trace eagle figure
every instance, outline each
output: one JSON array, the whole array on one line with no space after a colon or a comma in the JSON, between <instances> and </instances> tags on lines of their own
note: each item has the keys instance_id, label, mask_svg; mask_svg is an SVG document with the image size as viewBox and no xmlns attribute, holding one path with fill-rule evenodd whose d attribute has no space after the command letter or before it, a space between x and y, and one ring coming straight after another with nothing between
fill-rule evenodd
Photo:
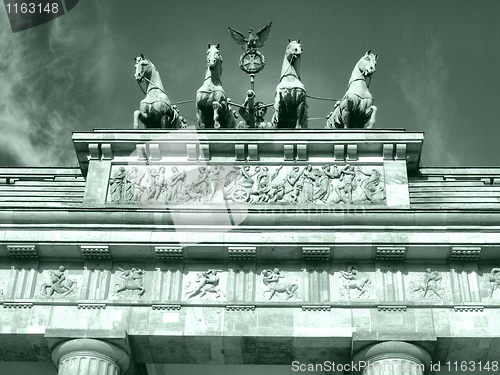
<instances>
[{"instance_id":1,"label":"eagle figure","mask_svg":"<svg viewBox=\"0 0 500 375\"><path fill-rule=\"evenodd\" d=\"M235 42L241 46L243 50L255 49L263 46L270 32L272 21L269 24L260 30L255 34L253 33L253 29L249 29L249 34L247 38L245 35L238 31L229 27L229 31L231 36Z\"/></svg>"}]
</instances>

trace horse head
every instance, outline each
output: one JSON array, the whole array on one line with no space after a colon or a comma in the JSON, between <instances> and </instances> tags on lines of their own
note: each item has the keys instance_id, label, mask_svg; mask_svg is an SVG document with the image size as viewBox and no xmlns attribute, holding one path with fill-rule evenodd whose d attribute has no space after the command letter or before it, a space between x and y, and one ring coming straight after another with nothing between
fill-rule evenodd
<instances>
[{"instance_id":1,"label":"horse head","mask_svg":"<svg viewBox=\"0 0 500 375\"><path fill-rule=\"evenodd\" d=\"M152 74L152 70L154 69L154 65L147 59L141 53L141 56L135 57L135 79L140 82L142 82L143 81L145 77L149 79L150 79Z\"/></svg>"},{"instance_id":2,"label":"horse head","mask_svg":"<svg viewBox=\"0 0 500 375\"><path fill-rule=\"evenodd\" d=\"M211 71L215 69L218 65L218 64L222 63L222 59L220 51L220 44L214 45L212 45L208 44L207 57L207 66Z\"/></svg>"},{"instance_id":3,"label":"horse head","mask_svg":"<svg viewBox=\"0 0 500 375\"><path fill-rule=\"evenodd\" d=\"M358 68L360 72L363 76L368 77L375 73L377 61L375 60L378 58L378 54L372 54L370 49L365 54L359 61L357 65Z\"/></svg>"},{"instance_id":4,"label":"horse head","mask_svg":"<svg viewBox=\"0 0 500 375\"><path fill-rule=\"evenodd\" d=\"M289 42L287 46L285 54L287 59L291 64L293 60L294 60L298 58L302 53L302 47L300 43L300 38L296 41L291 41L289 38Z\"/></svg>"}]
</instances>

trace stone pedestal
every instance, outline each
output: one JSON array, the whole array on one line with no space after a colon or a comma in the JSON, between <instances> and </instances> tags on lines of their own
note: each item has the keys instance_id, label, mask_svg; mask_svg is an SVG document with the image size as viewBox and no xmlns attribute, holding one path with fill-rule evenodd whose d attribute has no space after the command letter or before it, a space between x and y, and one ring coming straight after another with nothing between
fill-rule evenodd
<instances>
[{"instance_id":1,"label":"stone pedestal","mask_svg":"<svg viewBox=\"0 0 500 375\"><path fill-rule=\"evenodd\" d=\"M354 357L354 363L360 363L363 375L391 375L395 374L402 375L423 375L429 366L431 358L429 353L425 350L415 345L404 342L393 341L389 341L370 346L357 353Z\"/></svg>"},{"instance_id":2,"label":"stone pedestal","mask_svg":"<svg viewBox=\"0 0 500 375\"><path fill-rule=\"evenodd\" d=\"M99 340L91 339L76 339L64 342L55 347L52 353L52 358L58 369L58 375L119 375L126 371L130 364L130 359L127 353L114 345Z\"/></svg>"}]
</instances>

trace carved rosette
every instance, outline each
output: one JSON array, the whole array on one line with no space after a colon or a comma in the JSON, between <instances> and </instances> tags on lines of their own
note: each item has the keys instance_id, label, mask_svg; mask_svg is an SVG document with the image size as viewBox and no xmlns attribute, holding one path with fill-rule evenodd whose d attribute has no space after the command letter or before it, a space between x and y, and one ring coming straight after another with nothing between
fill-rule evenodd
<instances>
[{"instance_id":1,"label":"carved rosette","mask_svg":"<svg viewBox=\"0 0 500 375\"><path fill-rule=\"evenodd\" d=\"M177 166L173 165L143 166L113 166L108 185L107 203L152 206L180 205L197 203L208 204L233 204L266 205L276 204L285 205L295 205L312 204L320 206L369 205L386 205L384 175L382 166L364 166L324 164L320 165L286 166L246 165Z\"/></svg>"}]
</instances>

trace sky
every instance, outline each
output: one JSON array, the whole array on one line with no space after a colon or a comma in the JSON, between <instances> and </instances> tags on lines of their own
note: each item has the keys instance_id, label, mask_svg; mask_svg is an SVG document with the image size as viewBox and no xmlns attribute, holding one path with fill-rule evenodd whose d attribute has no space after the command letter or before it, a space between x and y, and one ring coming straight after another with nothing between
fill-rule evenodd
<instances>
[{"instance_id":1,"label":"sky","mask_svg":"<svg viewBox=\"0 0 500 375\"><path fill-rule=\"evenodd\" d=\"M421 166L500 166L500 125L498 119L500 104L500 23L500 1L421 0L417 1L389 0L300 0L244 1L84 0L63 17L28 30L12 33L4 7L0 11L0 166L78 166L71 138L72 132L89 131L95 128L132 129L133 114L144 96L134 78L134 57L143 54L155 64L172 103L193 99L205 76L207 43L220 44L223 61L222 83L227 94L235 103L242 103L250 86L249 77L237 66L242 49L230 38L227 26L246 33L249 28L258 30L273 20L271 32L261 51L266 59L266 66L255 78L256 100L272 104L288 39L300 39L302 46L301 77L308 95L339 99L344 95L352 69L361 56L369 49L379 54L376 74L372 77L370 89L378 108L376 129L394 128L426 132ZM309 128L324 129L326 116L333 108L333 102L308 99ZM183 115L195 119L195 103L177 105ZM273 111L269 109L266 120L270 120Z\"/></svg>"}]
</instances>

